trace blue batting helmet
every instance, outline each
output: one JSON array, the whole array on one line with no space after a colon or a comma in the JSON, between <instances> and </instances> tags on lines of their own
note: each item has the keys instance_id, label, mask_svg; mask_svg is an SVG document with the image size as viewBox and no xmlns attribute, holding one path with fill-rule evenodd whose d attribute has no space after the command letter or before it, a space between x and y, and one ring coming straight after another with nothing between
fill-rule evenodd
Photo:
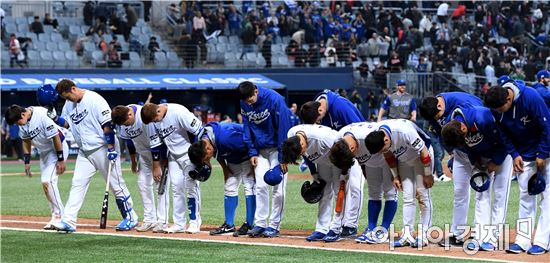
<instances>
[{"instance_id":1,"label":"blue batting helmet","mask_svg":"<svg viewBox=\"0 0 550 263\"><path fill-rule=\"evenodd\" d=\"M546 78L550 78L550 72L546 70L540 70L536 75L537 82L538 80L539 82L542 77Z\"/></svg>"},{"instance_id":2,"label":"blue batting helmet","mask_svg":"<svg viewBox=\"0 0 550 263\"><path fill-rule=\"evenodd\" d=\"M198 166L193 170L189 171L188 176L194 180L196 180L202 182L204 182L209 179L209 178L211 174L211 167L206 164L202 164L204 165Z\"/></svg>"},{"instance_id":3,"label":"blue batting helmet","mask_svg":"<svg viewBox=\"0 0 550 263\"><path fill-rule=\"evenodd\" d=\"M273 168L267 171L264 176L264 181L269 185L274 186L280 184L283 179L283 173L280 167L280 165L278 165Z\"/></svg>"},{"instance_id":4,"label":"blue batting helmet","mask_svg":"<svg viewBox=\"0 0 550 263\"><path fill-rule=\"evenodd\" d=\"M470 185L475 191L479 192L483 192L489 189L490 185L491 182L490 177L487 172L474 169L474 173L471 178L470 181Z\"/></svg>"},{"instance_id":5,"label":"blue batting helmet","mask_svg":"<svg viewBox=\"0 0 550 263\"><path fill-rule=\"evenodd\" d=\"M540 172L538 172L532 176L531 177L528 182L528 194L531 195L537 195L541 193L545 190L546 184L545 178L543 174Z\"/></svg>"},{"instance_id":6,"label":"blue batting helmet","mask_svg":"<svg viewBox=\"0 0 550 263\"><path fill-rule=\"evenodd\" d=\"M37 100L39 105L42 106L49 106L56 102L58 100L59 96L55 88L50 84L45 84L41 86L40 86L37 91Z\"/></svg>"},{"instance_id":7,"label":"blue batting helmet","mask_svg":"<svg viewBox=\"0 0 550 263\"><path fill-rule=\"evenodd\" d=\"M451 173L453 172L453 166L454 158L450 158L447 163L447 166Z\"/></svg>"},{"instance_id":8,"label":"blue batting helmet","mask_svg":"<svg viewBox=\"0 0 550 263\"><path fill-rule=\"evenodd\" d=\"M511 82L514 80L512 79L507 75L503 75L499 77L497 81L498 85L502 87L505 84L509 82Z\"/></svg>"},{"instance_id":9,"label":"blue batting helmet","mask_svg":"<svg viewBox=\"0 0 550 263\"><path fill-rule=\"evenodd\" d=\"M406 81L402 79L398 80L396 82L397 87L398 86L404 86L406 85Z\"/></svg>"}]
</instances>

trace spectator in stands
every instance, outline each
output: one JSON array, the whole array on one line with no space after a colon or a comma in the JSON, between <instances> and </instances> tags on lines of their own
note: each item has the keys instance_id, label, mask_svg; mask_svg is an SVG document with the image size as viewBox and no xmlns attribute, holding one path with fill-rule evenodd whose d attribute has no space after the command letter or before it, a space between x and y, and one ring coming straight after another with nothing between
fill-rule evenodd
<instances>
[{"instance_id":1,"label":"spectator in stands","mask_svg":"<svg viewBox=\"0 0 550 263\"><path fill-rule=\"evenodd\" d=\"M105 23L98 17L97 16L95 23L95 25L90 26L88 30L85 35L88 36L92 36L100 31L105 32L106 28ZM116 25L112 19L111 21L111 29L115 34L119 34L120 33L116 31Z\"/></svg>"},{"instance_id":2,"label":"spectator in stands","mask_svg":"<svg viewBox=\"0 0 550 263\"><path fill-rule=\"evenodd\" d=\"M88 1L85 5L83 9L84 24L88 26L92 26L93 24L95 9L94 2L92 1Z\"/></svg>"},{"instance_id":3,"label":"spectator in stands","mask_svg":"<svg viewBox=\"0 0 550 263\"><path fill-rule=\"evenodd\" d=\"M40 21L40 20L39 16L35 16L34 19L34 21L30 24L29 28L30 32L32 32L38 35L39 34L44 33L44 29L43 25Z\"/></svg>"},{"instance_id":4,"label":"spectator in stands","mask_svg":"<svg viewBox=\"0 0 550 263\"><path fill-rule=\"evenodd\" d=\"M6 133L6 142L8 142L7 149L7 153L8 157L13 157L15 152L15 158L16 156L19 161L23 161L22 141L20 137L19 136L19 127L17 124L13 124L8 126L8 131L10 131Z\"/></svg>"},{"instance_id":5,"label":"spectator in stands","mask_svg":"<svg viewBox=\"0 0 550 263\"><path fill-rule=\"evenodd\" d=\"M109 48L108 45L104 39L104 38L102 34L99 34L98 47L99 50L101 50L105 58L107 57Z\"/></svg>"},{"instance_id":6,"label":"spectator in stands","mask_svg":"<svg viewBox=\"0 0 550 263\"><path fill-rule=\"evenodd\" d=\"M369 92L365 99L367 107L366 114L366 121L372 121L376 118L378 111L377 99L373 92L374 91L369 91Z\"/></svg>"},{"instance_id":7,"label":"spectator in stands","mask_svg":"<svg viewBox=\"0 0 550 263\"><path fill-rule=\"evenodd\" d=\"M111 42L110 40L109 46L112 45L113 45L116 50L120 52L121 50L122 52L122 47L119 41L118 42L118 38L115 34L115 36L113 36Z\"/></svg>"},{"instance_id":8,"label":"spectator in stands","mask_svg":"<svg viewBox=\"0 0 550 263\"><path fill-rule=\"evenodd\" d=\"M200 11L196 11L195 14L195 16L193 18L193 36L195 39L195 35L202 35L206 28L206 24L205 20Z\"/></svg>"},{"instance_id":9,"label":"spectator in stands","mask_svg":"<svg viewBox=\"0 0 550 263\"><path fill-rule=\"evenodd\" d=\"M368 41L367 42L367 51L371 59L373 59L378 58L380 50L380 41L378 37L377 33L372 33L372 34Z\"/></svg>"},{"instance_id":10,"label":"spectator in stands","mask_svg":"<svg viewBox=\"0 0 550 263\"><path fill-rule=\"evenodd\" d=\"M305 67L307 62L307 52L302 46L298 46L294 54L295 54L295 59L294 63L295 67Z\"/></svg>"},{"instance_id":11,"label":"spectator in stands","mask_svg":"<svg viewBox=\"0 0 550 263\"><path fill-rule=\"evenodd\" d=\"M358 90L354 89L352 92L350 99L349 99L357 109L362 112L362 106L363 100Z\"/></svg>"},{"instance_id":12,"label":"spectator in stands","mask_svg":"<svg viewBox=\"0 0 550 263\"><path fill-rule=\"evenodd\" d=\"M138 20L138 16L137 13L134 8L130 5L126 3L122 5L124 6L126 17L127 23L127 27L128 35L133 27L136 26Z\"/></svg>"},{"instance_id":13,"label":"spectator in stands","mask_svg":"<svg viewBox=\"0 0 550 263\"><path fill-rule=\"evenodd\" d=\"M441 23L447 23L448 13L449 4L445 2L443 2L438 6L437 13L438 21Z\"/></svg>"},{"instance_id":14,"label":"spectator in stands","mask_svg":"<svg viewBox=\"0 0 550 263\"><path fill-rule=\"evenodd\" d=\"M115 46L116 45L111 44L110 46L109 44L108 56L107 63L108 67L114 67L118 68L122 67L122 62L119 54Z\"/></svg>"},{"instance_id":15,"label":"spectator in stands","mask_svg":"<svg viewBox=\"0 0 550 263\"><path fill-rule=\"evenodd\" d=\"M366 61L366 57L361 57L362 63L355 69L358 70L361 78L361 83L366 83L368 76L369 72L369 68L367 63Z\"/></svg>"},{"instance_id":16,"label":"spectator in stands","mask_svg":"<svg viewBox=\"0 0 550 263\"><path fill-rule=\"evenodd\" d=\"M151 36L153 37L150 37L150 40L148 44L148 48L150 55L150 60L153 61L154 61L154 56L155 52L161 51L159 44L155 36Z\"/></svg>"},{"instance_id":17,"label":"spectator in stands","mask_svg":"<svg viewBox=\"0 0 550 263\"><path fill-rule=\"evenodd\" d=\"M397 52L393 51L392 52L392 53L388 63L389 63L389 69L391 73L397 73L401 72L401 68L402 64L401 60Z\"/></svg>"},{"instance_id":18,"label":"spectator in stands","mask_svg":"<svg viewBox=\"0 0 550 263\"><path fill-rule=\"evenodd\" d=\"M172 22L176 24L183 24L184 22L184 17L181 12L180 10L175 3L171 3L168 7L168 17L169 17L168 21L172 23Z\"/></svg>"},{"instance_id":19,"label":"spectator in stands","mask_svg":"<svg viewBox=\"0 0 550 263\"><path fill-rule=\"evenodd\" d=\"M271 34L267 34L266 38L263 42L261 52L266 62L266 68L271 68L272 66L272 60L271 62L272 56L271 48L272 44L272 38L273 38Z\"/></svg>"},{"instance_id":20,"label":"spectator in stands","mask_svg":"<svg viewBox=\"0 0 550 263\"><path fill-rule=\"evenodd\" d=\"M256 29L251 23L247 23L242 33L241 32L241 37L243 44L243 51L240 57L241 60L246 52L254 52L254 46L257 35L256 34Z\"/></svg>"},{"instance_id":21,"label":"spectator in stands","mask_svg":"<svg viewBox=\"0 0 550 263\"><path fill-rule=\"evenodd\" d=\"M338 56L336 52L336 48L333 46L333 42L331 42L329 46L330 47L327 47L324 53L328 65L332 67L336 67L336 63L338 60Z\"/></svg>"},{"instance_id":22,"label":"spectator in stands","mask_svg":"<svg viewBox=\"0 0 550 263\"><path fill-rule=\"evenodd\" d=\"M21 59L19 63L24 64L28 67L29 66L28 61L28 49L32 44L32 38L24 37L18 37L17 39L19 42L21 51L23 54L24 59Z\"/></svg>"},{"instance_id":23,"label":"spectator in stands","mask_svg":"<svg viewBox=\"0 0 550 263\"><path fill-rule=\"evenodd\" d=\"M241 19L240 15L237 11L237 10L233 4L229 4L229 10L227 14L227 18L229 29L231 35L240 35L240 29Z\"/></svg>"},{"instance_id":24,"label":"spectator in stands","mask_svg":"<svg viewBox=\"0 0 550 263\"><path fill-rule=\"evenodd\" d=\"M50 14L48 13L46 13L43 22L44 25L50 25L55 29L53 30L57 31L59 25L57 19L52 18Z\"/></svg>"},{"instance_id":25,"label":"spectator in stands","mask_svg":"<svg viewBox=\"0 0 550 263\"><path fill-rule=\"evenodd\" d=\"M374 62L375 69L373 71L373 77L378 88L386 89L387 87L387 76L388 70L385 68L383 63Z\"/></svg>"},{"instance_id":26,"label":"spectator in stands","mask_svg":"<svg viewBox=\"0 0 550 263\"><path fill-rule=\"evenodd\" d=\"M9 50L10 58L10 67L12 68L14 67L14 63L17 63L22 69L23 67L22 62L20 61L24 60L24 55L21 51L21 48L20 43L16 37L17 36L14 33L10 34Z\"/></svg>"},{"instance_id":27,"label":"spectator in stands","mask_svg":"<svg viewBox=\"0 0 550 263\"><path fill-rule=\"evenodd\" d=\"M318 67L320 63L320 51L319 47L317 43L313 43L313 45L309 48L308 53L308 59L309 67Z\"/></svg>"}]
</instances>

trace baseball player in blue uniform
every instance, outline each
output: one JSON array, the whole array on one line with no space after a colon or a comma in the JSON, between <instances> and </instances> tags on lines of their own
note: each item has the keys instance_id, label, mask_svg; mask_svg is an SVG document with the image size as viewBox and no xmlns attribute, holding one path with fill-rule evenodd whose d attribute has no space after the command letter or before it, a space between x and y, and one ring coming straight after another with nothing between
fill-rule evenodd
<instances>
[{"instance_id":1,"label":"baseball player in blue uniform","mask_svg":"<svg viewBox=\"0 0 550 263\"><path fill-rule=\"evenodd\" d=\"M287 176L287 165L281 165L282 156L281 146L290 128L290 111L286 105L283 97L273 90L261 88L249 81L245 81L239 84L237 91L240 96L241 113L243 117L244 131L244 141L248 149L248 156L255 172L256 184L255 188L256 198L255 227L248 232L249 237L278 237L280 225L284 212L284 207ZM271 208L271 216L268 224L269 208L269 187L264 180L264 176L267 171L279 165L284 175L281 183L273 187Z\"/></svg>"},{"instance_id":2,"label":"baseball player in blue uniform","mask_svg":"<svg viewBox=\"0 0 550 263\"><path fill-rule=\"evenodd\" d=\"M412 121L401 119L395 120L387 120L380 122L379 130L369 133L365 140L365 145L370 153L380 153L384 154L384 158L390 167L390 171L393 177L393 184L396 189L403 191L403 222L404 228L402 236L398 240L393 243L393 247L401 247L409 245L413 247L427 246L428 242L426 235L427 229L431 227L433 210L430 189L433 185L433 151L430 146L430 138L418 127ZM414 240L412 233L416 216L416 204L415 199L417 199L420 206L420 221L422 228L418 230L418 235Z\"/></svg>"},{"instance_id":3,"label":"baseball player in blue uniform","mask_svg":"<svg viewBox=\"0 0 550 263\"><path fill-rule=\"evenodd\" d=\"M469 192L470 187L469 180L471 173L471 169L463 170L471 166L467 154L459 148L453 150L448 148L443 144L447 151L453 153L452 163L454 195L453 208L453 214L449 240L448 244L455 246L463 246L465 231L460 226L467 226L470 197ZM458 106L483 106L482 100L473 95L463 92L447 92L438 94L434 97L428 97L424 98L419 107L419 112L424 119L430 122L430 130L433 130L435 135L441 137L441 128L451 120L451 114ZM439 244L445 246L446 241L444 240Z\"/></svg>"},{"instance_id":4,"label":"baseball player in blue uniform","mask_svg":"<svg viewBox=\"0 0 550 263\"><path fill-rule=\"evenodd\" d=\"M519 253L526 251L530 254L542 254L546 252L550 243L550 214L546 211L550 211L550 163L549 159L550 143L550 114L543 100L536 90L524 85L522 82L509 81L502 85L491 88L487 93L485 99L486 106L492 109L496 121L501 129L507 136L507 145L508 153L512 156L514 169L518 174L518 183L520 190L520 199L519 218L531 218L531 230L534 230L536 210L536 196L528 195L528 181L532 175L538 173L546 178L546 190L542 192L541 211L537 226L536 233L532 244L530 236L517 235L515 243L511 244L507 252L514 253Z\"/></svg>"},{"instance_id":5,"label":"baseball player in blue uniform","mask_svg":"<svg viewBox=\"0 0 550 263\"><path fill-rule=\"evenodd\" d=\"M532 87L539 93L544 100L548 108L550 108L550 72L546 70L541 70L536 74L537 82Z\"/></svg>"},{"instance_id":6,"label":"baseball player in blue uniform","mask_svg":"<svg viewBox=\"0 0 550 263\"><path fill-rule=\"evenodd\" d=\"M205 164L211 167L211 159L215 158L222 167L224 176L224 205L225 221L221 226L214 230L210 231L210 235L216 235L234 232L232 236L238 236L245 235L252 227L254 223L254 216L256 208L256 197L254 193L254 185L255 185L252 167L248 157L248 150L244 141L243 133L244 133L243 125L239 124L227 123L210 122L199 132L196 142L193 143L189 149L189 157L191 161L195 166L199 167ZM244 183L246 206L246 221L237 231L235 227L235 215L238 204L238 193L241 183Z\"/></svg>"},{"instance_id":7,"label":"baseball player in blue uniform","mask_svg":"<svg viewBox=\"0 0 550 263\"><path fill-rule=\"evenodd\" d=\"M188 154L188 150L194 138L200 131L203 123L185 107L181 105L172 103L158 104L148 103L143 106L140 112L142 122L147 125L154 125L157 136L148 133L150 140L150 146L153 156L153 175L157 181L160 181L161 174L159 153L161 144L164 144L168 150L168 174L171 183L173 195L173 218L174 224L163 231L167 233L179 233L184 232L193 234L200 232L200 227L202 223L200 212L201 203L200 186L198 181L193 179L189 176L189 172L195 168L189 159ZM189 212L189 223L187 226L187 212Z\"/></svg>"},{"instance_id":8,"label":"baseball player in blue uniform","mask_svg":"<svg viewBox=\"0 0 550 263\"><path fill-rule=\"evenodd\" d=\"M504 136L497 125L489 108L477 106L457 107L451 115L451 121L444 126L442 132L442 138L447 147L455 148L460 147L466 152L471 164L470 167L465 167L459 171L469 173L459 178L467 178L474 174L474 168L480 171L487 171L489 174L494 198L491 206L491 191L476 192L475 218L476 228L475 236L482 251L493 251L502 229L494 229L494 233L488 233L486 227L490 225L497 226L505 222L510 185L513 168L513 160L507 153ZM468 248L475 249L475 243L469 243Z\"/></svg>"},{"instance_id":9,"label":"baseball player in blue uniform","mask_svg":"<svg viewBox=\"0 0 550 263\"><path fill-rule=\"evenodd\" d=\"M305 124L320 124L331 128L338 131L343 127L350 124L360 122L365 122L364 118L360 112L349 100L330 90L325 90L315 95L314 100L304 104L301 108L300 114ZM350 206L346 211L344 216L341 237L346 238L356 236L359 217L361 213L363 202L362 198L363 192L364 180L357 184L352 184L350 189L346 193L346 197Z\"/></svg>"},{"instance_id":10,"label":"baseball player in blue uniform","mask_svg":"<svg viewBox=\"0 0 550 263\"><path fill-rule=\"evenodd\" d=\"M109 162L113 162L110 181L110 187L116 198L116 202L123 219L115 228L120 231L127 231L133 229L138 223L138 216L133 208L133 201L123 178L120 165L119 144L111 123L111 109L103 97L92 91L78 88L74 82L65 78L57 83L56 89L59 95L67 100L64 105L61 116L56 118L56 122L62 127L69 127L79 147L79 151L76 161L70 194L61 222L52 225L57 231L74 232L76 228L77 214L81 207L91 179L96 171L100 171L104 178L107 179Z\"/></svg>"},{"instance_id":11,"label":"baseball player in blue uniform","mask_svg":"<svg viewBox=\"0 0 550 263\"><path fill-rule=\"evenodd\" d=\"M345 126L339 131L338 138L342 138L334 144L331 150L330 160L338 167L341 167L355 158L365 171L368 184L368 225L362 235L357 238L355 242L374 244L384 242L384 230L376 229L379 215L382 208L382 199L385 198L383 216L381 225L387 232L394 218L398 205L397 201L398 196L396 190L393 186L389 167L384 159L382 154L371 154L365 145L365 139L370 133L379 129L379 123L371 123L364 122L360 123L355 123Z\"/></svg>"},{"instance_id":12,"label":"baseball player in blue uniform","mask_svg":"<svg viewBox=\"0 0 550 263\"><path fill-rule=\"evenodd\" d=\"M138 187L142 200L144 215L143 223L135 229L139 232L145 232L151 230L156 233L162 233L168 224L169 200L169 194L158 195L155 207L155 197L154 192L158 192L159 182L155 182L152 172L153 158L150 148L150 141L156 137L156 132L153 125L146 125L142 122L140 113L142 108L140 105L131 104L126 106L120 105L113 108L111 116L119 136L124 140L131 157L131 169L133 173L138 173ZM151 138L147 134L152 134ZM168 186L170 181L167 181Z\"/></svg>"},{"instance_id":13,"label":"baseball player in blue uniform","mask_svg":"<svg viewBox=\"0 0 550 263\"><path fill-rule=\"evenodd\" d=\"M20 136L23 141L23 153L25 168L25 174L31 178L32 174L30 170L31 146L31 141L40 153L40 165L42 186L48 202L51 212L51 219L44 228L46 230L53 230L52 224L59 223L61 219L64 209L57 185L59 175L63 174L65 170L65 161L68 156L68 145L63 134L58 126L47 115L47 110L42 107L30 107L26 108L13 104L5 111L5 119L8 125L18 124L20 128L19 131ZM52 86L50 89L54 91Z\"/></svg>"}]
</instances>

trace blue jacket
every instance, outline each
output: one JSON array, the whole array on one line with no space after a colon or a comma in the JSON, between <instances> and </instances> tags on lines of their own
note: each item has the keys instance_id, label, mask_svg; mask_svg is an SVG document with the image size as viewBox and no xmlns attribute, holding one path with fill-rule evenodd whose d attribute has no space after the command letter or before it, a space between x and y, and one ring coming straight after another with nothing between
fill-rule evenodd
<instances>
[{"instance_id":1,"label":"blue jacket","mask_svg":"<svg viewBox=\"0 0 550 263\"><path fill-rule=\"evenodd\" d=\"M500 165L502 164L508 154L505 143L505 139L495 121L490 109L485 107L477 106L471 107L468 106L464 107L458 107L453 114L453 119L458 120L465 124L468 128L468 132L466 138L467 147L463 148L468 155L472 164L475 164L481 157L491 159L495 164Z\"/></svg>"},{"instance_id":2,"label":"blue jacket","mask_svg":"<svg viewBox=\"0 0 550 263\"><path fill-rule=\"evenodd\" d=\"M244 130L242 124L210 122L204 127L211 127L215 137L210 139L214 141L216 153L216 159L226 161L233 164L238 164L248 160L248 150L243 139Z\"/></svg>"},{"instance_id":3,"label":"blue jacket","mask_svg":"<svg viewBox=\"0 0 550 263\"><path fill-rule=\"evenodd\" d=\"M440 136L442 127L451 120L451 114L457 107L466 105L475 106L483 106L483 103L481 99L475 96L468 93L462 92L446 92L444 93L440 93L435 97L443 97L445 104L445 110L442 116L439 121L435 120L430 121L431 128L433 128L433 132L436 136Z\"/></svg>"},{"instance_id":4,"label":"blue jacket","mask_svg":"<svg viewBox=\"0 0 550 263\"><path fill-rule=\"evenodd\" d=\"M291 113L285 102L284 98L279 94L272 90L258 87L258 98L256 103L249 105L241 100L240 102L241 108L241 113L243 117L244 131L244 141L248 149L248 157L258 156L258 150L277 147L279 152L279 161L281 161L281 147L282 143L287 137L287 133L291 126L290 117Z\"/></svg>"},{"instance_id":5,"label":"blue jacket","mask_svg":"<svg viewBox=\"0 0 550 263\"><path fill-rule=\"evenodd\" d=\"M550 143L550 114L543 100L536 90L527 86L522 82L516 82L518 90L514 91L514 100L512 106L507 112L501 113L493 111L495 119L502 131L506 134L508 139L506 143L509 154L514 158L521 155L522 158L527 161L533 161L537 158L545 159L549 157Z\"/></svg>"},{"instance_id":6,"label":"blue jacket","mask_svg":"<svg viewBox=\"0 0 550 263\"><path fill-rule=\"evenodd\" d=\"M537 83L532 86L541 96L545 102L548 108L550 109L550 87L547 87L540 83L541 82Z\"/></svg>"},{"instance_id":7,"label":"blue jacket","mask_svg":"<svg viewBox=\"0 0 550 263\"><path fill-rule=\"evenodd\" d=\"M360 122L364 122L366 121L360 111L347 99L343 97L336 93L329 90L325 90L319 93L315 96L314 101L318 100L318 98L322 96L326 96L327 100L328 110L325 116L321 121L321 125L325 126L330 127L335 130L339 130L343 127L350 124Z\"/></svg>"}]
</instances>

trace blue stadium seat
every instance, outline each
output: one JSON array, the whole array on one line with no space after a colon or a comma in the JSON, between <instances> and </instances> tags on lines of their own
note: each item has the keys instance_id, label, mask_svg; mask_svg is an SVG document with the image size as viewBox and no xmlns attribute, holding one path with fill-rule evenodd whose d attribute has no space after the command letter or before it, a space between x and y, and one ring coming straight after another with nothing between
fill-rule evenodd
<instances>
[{"instance_id":1,"label":"blue stadium seat","mask_svg":"<svg viewBox=\"0 0 550 263\"><path fill-rule=\"evenodd\" d=\"M63 36L59 33L53 32L50 36L51 41L55 42L59 42L64 41L63 38Z\"/></svg>"},{"instance_id":2,"label":"blue stadium seat","mask_svg":"<svg viewBox=\"0 0 550 263\"><path fill-rule=\"evenodd\" d=\"M29 63L29 67L33 68L37 68L41 66L41 59L40 54L38 51L32 50L28 50L27 53L27 58Z\"/></svg>"},{"instance_id":3,"label":"blue stadium seat","mask_svg":"<svg viewBox=\"0 0 550 263\"><path fill-rule=\"evenodd\" d=\"M61 51L66 51L71 50L70 44L68 42L62 41L57 43L58 45L58 50Z\"/></svg>"},{"instance_id":4,"label":"blue stadium seat","mask_svg":"<svg viewBox=\"0 0 550 263\"><path fill-rule=\"evenodd\" d=\"M29 24L27 18L28 17L15 17L15 23L19 25L22 24L28 25Z\"/></svg>"},{"instance_id":5,"label":"blue stadium seat","mask_svg":"<svg viewBox=\"0 0 550 263\"><path fill-rule=\"evenodd\" d=\"M224 57L225 52L226 54L227 48L226 50L226 45L220 43L216 45L216 54L217 52L216 61L218 63L223 63Z\"/></svg>"},{"instance_id":6,"label":"blue stadium seat","mask_svg":"<svg viewBox=\"0 0 550 263\"><path fill-rule=\"evenodd\" d=\"M70 68L76 68L80 66L80 59L77 55L75 51L71 50L66 50L65 52L65 56L67 63L67 67Z\"/></svg>"},{"instance_id":7,"label":"blue stadium seat","mask_svg":"<svg viewBox=\"0 0 550 263\"><path fill-rule=\"evenodd\" d=\"M45 42L46 44L46 50L49 51L56 51L58 50L58 46L57 43L53 42Z\"/></svg>"},{"instance_id":8,"label":"blue stadium seat","mask_svg":"<svg viewBox=\"0 0 550 263\"><path fill-rule=\"evenodd\" d=\"M164 52L155 52L154 55L154 62L155 68L167 68L168 66L168 61Z\"/></svg>"},{"instance_id":9,"label":"blue stadium seat","mask_svg":"<svg viewBox=\"0 0 550 263\"><path fill-rule=\"evenodd\" d=\"M17 33L18 32L16 24L6 24L6 25L5 29L7 34L9 35L13 33Z\"/></svg>"},{"instance_id":10,"label":"blue stadium seat","mask_svg":"<svg viewBox=\"0 0 550 263\"><path fill-rule=\"evenodd\" d=\"M244 57L245 65L247 67L254 67L256 66L257 54L252 52L247 52Z\"/></svg>"},{"instance_id":11,"label":"blue stadium seat","mask_svg":"<svg viewBox=\"0 0 550 263\"><path fill-rule=\"evenodd\" d=\"M130 67L133 68L141 68L142 66L142 62L140 57L138 53L136 52L130 52Z\"/></svg>"},{"instance_id":12,"label":"blue stadium seat","mask_svg":"<svg viewBox=\"0 0 550 263\"><path fill-rule=\"evenodd\" d=\"M38 40L41 42L47 42L51 40L51 38L49 34L47 33L41 33L43 34L38 34Z\"/></svg>"},{"instance_id":13,"label":"blue stadium seat","mask_svg":"<svg viewBox=\"0 0 550 263\"><path fill-rule=\"evenodd\" d=\"M225 44L229 43L229 41L227 37L225 36L218 36L217 40L219 44L220 43Z\"/></svg>"},{"instance_id":14,"label":"blue stadium seat","mask_svg":"<svg viewBox=\"0 0 550 263\"><path fill-rule=\"evenodd\" d=\"M53 52L54 66L56 68L66 68L67 64L67 62L64 51L55 51Z\"/></svg>"},{"instance_id":15,"label":"blue stadium seat","mask_svg":"<svg viewBox=\"0 0 550 263\"><path fill-rule=\"evenodd\" d=\"M27 32L23 35L26 36L24 37L31 38L31 39L34 44L37 40L38 42L38 38L36 34L31 32Z\"/></svg>"},{"instance_id":16,"label":"blue stadium seat","mask_svg":"<svg viewBox=\"0 0 550 263\"><path fill-rule=\"evenodd\" d=\"M182 63L180 58L178 57L177 53L170 51L171 52L167 52L166 55L168 62L168 67L171 68L180 68Z\"/></svg>"},{"instance_id":17,"label":"blue stadium seat","mask_svg":"<svg viewBox=\"0 0 550 263\"><path fill-rule=\"evenodd\" d=\"M45 42L38 41L34 41L33 44L33 49L39 51L45 50L46 48ZM32 34L34 34L33 32Z\"/></svg>"},{"instance_id":18,"label":"blue stadium seat","mask_svg":"<svg viewBox=\"0 0 550 263\"><path fill-rule=\"evenodd\" d=\"M240 44L240 41L238 36L232 35L234 36L229 36L229 43L234 44Z\"/></svg>"},{"instance_id":19,"label":"blue stadium seat","mask_svg":"<svg viewBox=\"0 0 550 263\"><path fill-rule=\"evenodd\" d=\"M16 24L15 19L14 17L10 16L5 16L3 20L4 24Z\"/></svg>"},{"instance_id":20,"label":"blue stadium seat","mask_svg":"<svg viewBox=\"0 0 550 263\"><path fill-rule=\"evenodd\" d=\"M97 50L92 52L92 57L91 62L93 66L98 67L106 67L107 65L107 63L102 52L102 51Z\"/></svg>"},{"instance_id":21,"label":"blue stadium seat","mask_svg":"<svg viewBox=\"0 0 550 263\"><path fill-rule=\"evenodd\" d=\"M2 58L1 59L2 64L4 68L10 67L9 66L10 58L9 51L5 50L2 50L1 53Z\"/></svg>"},{"instance_id":22,"label":"blue stadium seat","mask_svg":"<svg viewBox=\"0 0 550 263\"><path fill-rule=\"evenodd\" d=\"M50 34L54 32L54 30L53 26L49 25L44 25L43 28L44 28L44 32L48 34Z\"/></svg>"},{"instance_id":23,"label":"blue stadium seat","mask_svg":"<svg viewBox=\"0 0 550 263\"><path fill-rule=\"evenodd\" d=\"M17 24L17 32L20 33L26 32L30 32L29 27L29 25L27 24Z\"/></svg>"},{"instance_id":24,"label":"blue stadium seat","mask_svg":"<svg viewBox=\"0 0 550 263\"><path fill-rule=\"evenodd\" d=\"M54 64L54 61L53 56L51 51L47 51L43 50L45 51L40 51L41 65L42 68L53 68Z\"/></svg>"}]
</instances>

